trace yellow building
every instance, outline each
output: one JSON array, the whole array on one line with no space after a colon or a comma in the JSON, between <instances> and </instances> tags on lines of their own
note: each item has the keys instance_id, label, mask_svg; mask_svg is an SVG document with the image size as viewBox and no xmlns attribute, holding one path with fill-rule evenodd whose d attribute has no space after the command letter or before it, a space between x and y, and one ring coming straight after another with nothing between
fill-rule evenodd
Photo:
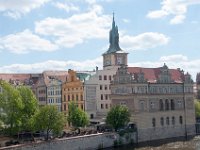
<instances>
[{"instance_id":1,"label":"yellow building","mask_svg":"<svg viewBox=\"0 0 200 150\"><path fill-rule=\"evenodd\" d=\"M74 102L78 105L78 107L84 110L84 106L83 91L84 91L83 87L83 83L77 76L77 72L70 69L68 71L67 81L62 85L62 110L66 116L68 113L68 107L69 103L73 101Z\"/></svg>"}]
</instances>

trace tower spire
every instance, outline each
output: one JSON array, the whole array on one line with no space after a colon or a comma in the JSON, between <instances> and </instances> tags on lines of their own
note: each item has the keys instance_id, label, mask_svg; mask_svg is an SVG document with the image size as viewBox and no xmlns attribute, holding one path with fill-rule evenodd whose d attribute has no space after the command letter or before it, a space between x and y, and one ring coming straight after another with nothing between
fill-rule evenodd
<instances>
[{"instance_id":1,"label":"tower spire","mask_svg":"<svg viewBox=\"0 0 200 150\"><path fill-rule=\"evenodd\" d=\"M115 18L114 17L115 13L113 11L113 18L112 25L112 29L116 28L115 27Z\"/></svg>"}]
</instances>

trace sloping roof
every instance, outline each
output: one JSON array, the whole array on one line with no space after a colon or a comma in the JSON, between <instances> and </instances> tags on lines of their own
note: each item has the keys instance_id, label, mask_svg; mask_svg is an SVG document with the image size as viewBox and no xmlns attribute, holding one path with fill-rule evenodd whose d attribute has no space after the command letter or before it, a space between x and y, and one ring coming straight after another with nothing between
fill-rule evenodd
<instances>
[{"instance_id":1,"label":"sloping roof","mask_svg":"<svg viewBox=\"0 0 200 150\"><path fill-rule=\"evenodd\" d=\"M8 74L1 73L0 75L0 79L7 81L12 80L16 80L23 81L30 78L31 76L31 74L14 74L8 73L10 74L6 73Z\"/></svg>"},{"instance_id":2,"label":"sloping roof","mask_svg":"<svg viewBox=\"0 0 200 150\"><path fill-rule=\"evenodd\" d=\"M137 74L141 72L145 73L144 74L144 78L149 82L156 82L158 80L160 72L160 68L150 68L134 67L128 67L128 72L129 72L133 74ZM177 69L169 69L169 73L171 74L171 78L174 82L179 83L179 82L183 82L183 75L181 71Z\"/></svg>"},{"instance_id":3,"label":"sloping roof","mask_svg":"<svg viewBox=\"0 0 200 150\"><path fill-rule=\"evenodd\" d=\"M68 75L68 71L44 71L43 73L45 80L49 79L50 78L54 78L63 82L65 82Z\"/></svg>"}]
</instances>

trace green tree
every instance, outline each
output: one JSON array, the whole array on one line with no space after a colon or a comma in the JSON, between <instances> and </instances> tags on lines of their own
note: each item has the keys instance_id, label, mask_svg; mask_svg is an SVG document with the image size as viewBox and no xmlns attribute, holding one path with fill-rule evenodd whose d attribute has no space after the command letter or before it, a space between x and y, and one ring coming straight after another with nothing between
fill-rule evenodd
<instances>
[{"instance_id":1,"label":"green tree","mask_svg":"<svg viewBox=\"0 0 200 150\"><path fill-rule=\"evenodd\" d=\"M21 96L22 102L24 106L24 108L22 110L22 114L21 118L22 122L22 129L25 130L32 131L33 126L32 122L33 124L33 118L34 114L38 111L39 106L38 105L38 101L35 96L32 92L31 89L25 86L22 86L17 88Z\"/></svg>"},{"instance_id":2,"label":"green tree","mask_svg":"<svg viewBox=\"0 0 200 150\"><path fill-rule=\"evenodd\" d=\"M108 113L106 118L106 122L107 124L112 126L115 130L116 132L117 130L118 129L125 126L130 120L130 112L129 112L127 107L118 105L113 107L112 107L110 111Z\"/></svg>"},{"instance_id":3,"label":"green tree","mask_svg":"<svg viewBox=\"0 0 200 150\"><path fill-rule=\"evenodd\" d=\"M1 119L3 123L7 129L8 133L10 136L14 135L20 131L20 129L22 122L21 118L22 110L24 107L21 97L21 96L18 90L14 87L8 83L4 81L0 80L0 86L2 87L3 91L4 92L0 93L0 106L2 111L1 114Z\"/></svg>"},{"instance_id":4,"label":"green tree","mask_svg":"<svg viewBox=\"0 0 200 150\"><path fill-rule=\"evenodd\" d=\"M46 140L50 139L49 138L49 134L52 132L55 135L57 135L63 130L65 122L65 119L63 113L59 112L55 106L52 106L48 105L40 108L40 109L36 114L34 118L34 122L35 130L38 131L44 131L46 134Z\"/></svg>"},{"instance_id":5,"label":"green tree","mask_svg":"<svg viewBox=\"0 0 200 150\"><path fill-rule=\"evenodd\" d=\"M83 127L87 125L88 125L89 121L89 120L85 112L79 108L77 106L74 102L70 102L72 103L69 103L69 108L68 115L67 119L69 123L70 124L74 127L76 128Z\"/></svg>"},{"instance_id":6,"label":"green tree","mask_svg":"<svg viewBox=\"0 0 200 150\"><path fill-rule=\"evenodd\" d=\"M195 111L196 117L200 117L200 102L197 100L195 100Z\"/></svg>"}]
</instances>

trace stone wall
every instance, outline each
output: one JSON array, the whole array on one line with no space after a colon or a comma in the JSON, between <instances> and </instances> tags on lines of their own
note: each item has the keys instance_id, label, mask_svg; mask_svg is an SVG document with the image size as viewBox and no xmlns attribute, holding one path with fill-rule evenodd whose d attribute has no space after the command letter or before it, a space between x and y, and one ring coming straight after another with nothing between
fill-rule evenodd
<instances>
[{"instance_id":1,"label":"stone wall","mask_svg":"<svg viewBox=\"0 0 200 150\"><path fill-rule=\"evenodd\" d=\"M53 140L52 141L35 143L24 145L13 146L4 148L0 148L0 150L6 149L7 150L67 150L93 150L97 149L110 147L114 146L114 141L119 141L120 139L121 144L126 144L131 142L136 141L136 134L130 134L127 136L125 135L122 137L115 133L99 133L101 134L88 135L76 137L59 139Z\"/></svg>"},{"instance_id":2,"label":"stone wall","mask_svg":"<svg viewBox=\"0 0 200 150\"><path fill-rule=\"evenodd\" d=\"M195 134L195 125L187 125L186 128L187 131L185 131L185 127L184 125L182 126L174 126L164 127L154 128L142 129L138 129L138 142L145 142L149 141L165 139L177 137L184 137L186 133L188 137L189 136L194 136Z\"/></svg>"}]
</instances>

